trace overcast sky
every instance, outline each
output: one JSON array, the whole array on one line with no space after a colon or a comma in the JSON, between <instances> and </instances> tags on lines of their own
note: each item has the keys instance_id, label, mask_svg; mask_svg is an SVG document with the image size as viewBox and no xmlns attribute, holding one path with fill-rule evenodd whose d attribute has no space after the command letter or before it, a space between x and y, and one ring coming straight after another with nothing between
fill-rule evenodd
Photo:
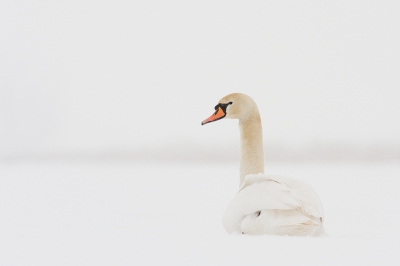
<instances>
[{"instance_id":1,"label":"overcast sky","mask_svg":"<svg viewBox=\"0 0 400 266\"><path fill-rule=\"evenodd\" d=\"M318 143L400 144L400 2L396 1L105 1L21 1L1 0L0 6L0 154L7 155L29 152L63 152L129 149L174 145L178 143L190 145L238 145L238 130L236 121L222 121L201 127L200 122L210 115L219 99L231 92L243 92L253 97L258 104L263 121L265 142L289 145Z\"/></svg>"}]
</instances>

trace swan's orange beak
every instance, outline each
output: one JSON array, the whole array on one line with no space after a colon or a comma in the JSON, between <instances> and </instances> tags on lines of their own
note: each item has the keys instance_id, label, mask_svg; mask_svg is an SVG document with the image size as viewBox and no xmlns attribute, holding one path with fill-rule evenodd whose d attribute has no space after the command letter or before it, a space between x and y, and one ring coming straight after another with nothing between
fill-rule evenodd
<instances>
[{"instance_id":1,"label":"swan's orange beak","mask_svg":"<svg viewBox=\"0 0 400 266\"><path fill-rule=\"evenodd\" d=\"M225 117L226 115L224 111L223 111L221 107L217 107L219 108L208 118L202 121L201 125L203 125L211 122L216 121Z\"/></svg>"}]
</instances>

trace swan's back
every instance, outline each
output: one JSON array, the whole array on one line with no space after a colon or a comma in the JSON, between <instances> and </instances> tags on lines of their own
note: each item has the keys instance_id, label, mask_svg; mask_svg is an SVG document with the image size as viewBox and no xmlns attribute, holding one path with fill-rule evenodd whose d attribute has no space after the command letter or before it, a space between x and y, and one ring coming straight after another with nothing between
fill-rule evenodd
<instances>
[{"instance_id":1,"label":"swan's back","mask_svg":"<svg viewBox=\"0 0 400 266\"><path fill-rule=\"evenodd\" d=\"M318 196L310 185L295 179L280 176L260 174L252 175L245 176L245 180L238 192L228 206L223 216L223 223L224 227L228 233L235 232L249 234L267 234L290 235L318 235L323 232L322 226L323 214L322 205Z\"/></svg>"}]
</instances>

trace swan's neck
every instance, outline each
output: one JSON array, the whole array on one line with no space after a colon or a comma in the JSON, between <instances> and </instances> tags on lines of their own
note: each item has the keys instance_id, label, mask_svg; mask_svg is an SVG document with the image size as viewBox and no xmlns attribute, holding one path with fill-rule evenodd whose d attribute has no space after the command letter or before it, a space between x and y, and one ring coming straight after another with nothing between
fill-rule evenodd
<instances>
[{"instance_id":1,"label":"swan's neck","mask_svg":"<svg viewBox=\"0 0 400 266\"><path fill-rule=\"evenodd\" d=\"M261 119L258 110L255 112L245 120L239 120L240 135L241 141L240 181L240 187L243 183L246 175L251 174L256 174L264 172L264 162L263 143L262 130Z\"/></svg>"}]
</instances>

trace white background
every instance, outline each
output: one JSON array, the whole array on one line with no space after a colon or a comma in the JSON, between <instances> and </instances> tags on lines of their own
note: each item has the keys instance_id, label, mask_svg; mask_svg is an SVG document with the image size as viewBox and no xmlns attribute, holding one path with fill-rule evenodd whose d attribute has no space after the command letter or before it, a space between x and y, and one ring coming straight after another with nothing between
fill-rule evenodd
<instances>
[{"instance_id":1,"label":"white background","mask_svg":"<svg viewBox=\"0 0 400 266\"><path fill-rule=\"evenodd\" d=\"M400 4L395 1L326 1L319 3L312 1L99 1L12 1L2 0L0 6L0 154L4 156L121 151L130 152L149 149L171 149L179 144L189 149L193 145L218 144L222 146L237 145L238 139L236 123L226 121L200 128L200 122L210 115L219 99L231 92L243 92L253 97L259 105L264 125L265 144L290 147L296 145L308 146L317 143L330 143L344 145L400 146L400 102Z\"/></svg>"},{"instance_id":2,"label":"white background","mask_svg":"<svg viewBox=\"0 0 400 266\"><path fill-rule=\"evenodd\" d=\"M34 1L0 0L0 265L317 265L400 265L400 199L398 189L400 185L400 1L51 1ZM265 236L227 235L221 224L222 213L236 192L238 183L239 134L236 121L222 121L200 126L201 121L211 115L218 100L230 92L242 92L250 95L258 103L263 123L267 173L297 178L309 183L319 195L324 206L326 235L318 238Z\"/></svg>"}]
</instances>

